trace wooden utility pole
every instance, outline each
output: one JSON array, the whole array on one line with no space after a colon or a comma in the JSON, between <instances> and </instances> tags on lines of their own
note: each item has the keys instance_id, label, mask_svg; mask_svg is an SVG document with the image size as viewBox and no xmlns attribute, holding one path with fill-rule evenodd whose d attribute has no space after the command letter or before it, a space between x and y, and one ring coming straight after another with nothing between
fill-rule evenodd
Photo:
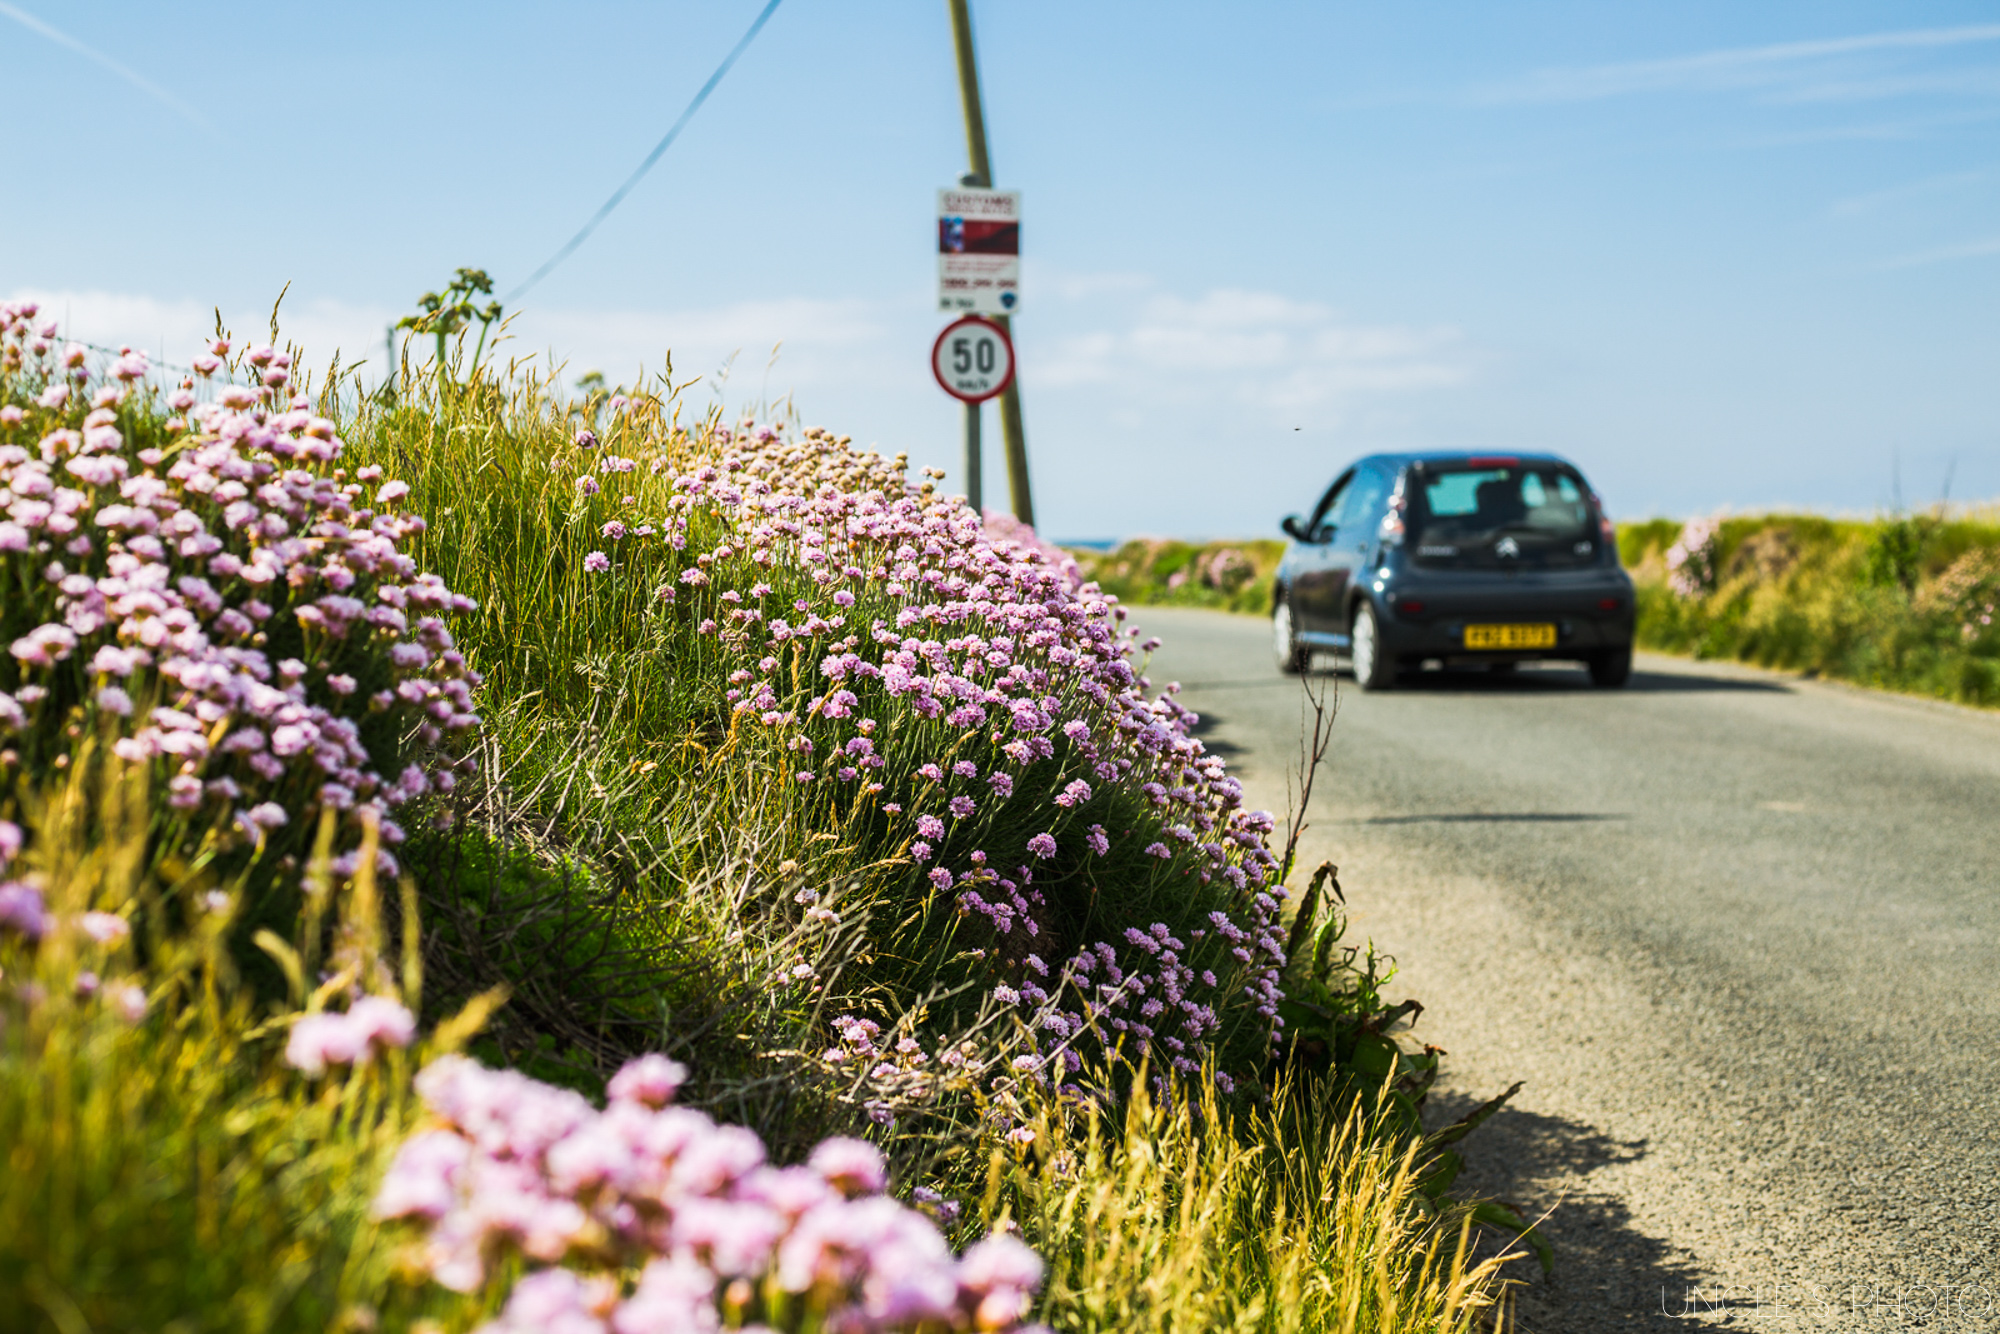
<instances>
[{"instance_id":1,"label":"wooden utility pole","mask_svg":"<svg viewBox=\"0 0 2000 1334\"><path fill-rule=\"evenodd\" d=\"M988 149L967 0L947 0L953 28L958 72L973 180L966 183L993 189L993 176ZM1001 396L1000 405L1011 504L1016 518L1032 528L1034 519L1020 396L1017 346L1016 375ZM968 419L968 450L975 449L979 431L975 419ZM1010 316L998 315L994 320L1012 337ZM969 412L976 414L980 407L969 404Z\"/></svg>"}]
</instances>

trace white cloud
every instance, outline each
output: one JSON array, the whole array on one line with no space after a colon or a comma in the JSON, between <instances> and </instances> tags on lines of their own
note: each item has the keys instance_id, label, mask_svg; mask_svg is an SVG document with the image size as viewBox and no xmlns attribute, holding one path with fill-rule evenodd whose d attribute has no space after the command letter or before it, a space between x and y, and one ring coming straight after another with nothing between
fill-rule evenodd
<instances>
[{"instance_id":1,"label":"white cloud","mask_svg":"<svg viewBox=\"0 0 2000 1334\"><path fill-rule=\"evenodd\" d=\"M1037 384L1053 386L1104 386L1121 397L1183 403L1205 399L1232 410L1261 408L1280 416L1315 409L1335 409L1356 396L1456 384L1471 372L1471 359L1455 329L1349 323L1324 304L1245 289L1218 289L1195 298L1152 293L1108 327L1078 330L1060 338L1049 353L1024 353L1024 372Z\"/></svg>"},{"instance_id":2,"label":"white cloud","mask_svg":"<svg viewBox=\"0 0 2000 1334\"><path fill-rule=\"evenodd\" d=\"M189 300L165 300L142 294L99 291L22 288L9 293L9 300L32 300L61 321L65 337L109 347L129 344L147 352L157 361L184 367L212 335L216 320L215 307ZM280 337L303 348L308 367L323 368L338 348L346 366L364 360L379 368L383 359L385 332L395 315L388 310L323 299L309 302L286 302L280 310ZM240 340L261 341L268 336L270 310L266 307L223 311L223 324Z\"/></svg>"},{"instance_id":3,"label":"white cloud","mask_svg":"<svg viewBox=\"0 0 2000 1334\"><path fill-rule=\"evenodd\" d=\"M1932 264L1972 258L1983 258L2000 254L2000 236L1903 255L1886 261L1881 267L1896 269L1926 266Z\"/></svg>"},{"instance_id":4,"label":"white cloud","mask_svg":"<svg viewBox=\"0 0 2000 1334\"><path fill-rule=\"evenodd\" d=\"M1647 92L1708 91L1761 87L1796 81L1814 65L1841 58L1892 52L1926 51L2000 41L2000 23L1921 29L1725 49L1666 59L1540 70L1513 82L1488 87L1475 93L1472 100L1487 103L1551 103L1589 101ZM1852 96L1882 96L1884 89L1858 84L1849 89ZM1829 101L1837 95L1832 85L1815 84L1816 96Z\"/></svg>"}]
</instances>

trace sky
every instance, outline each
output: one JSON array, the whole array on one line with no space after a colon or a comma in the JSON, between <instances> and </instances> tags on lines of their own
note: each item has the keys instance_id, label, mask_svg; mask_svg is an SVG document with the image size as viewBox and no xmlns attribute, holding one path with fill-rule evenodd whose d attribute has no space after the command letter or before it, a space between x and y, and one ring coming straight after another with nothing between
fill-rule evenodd
<instances>
[{"instance_id":1,"label":"sky","mask_svg":"<svg viewBox=\"0 0 2000 1334\"><path fill-rule=\"evenodd\" d=\"M1355 456L1381 449L1555 450L1575 460L1621 518L1789 507L1848 512L2000 498L2000 12L1992 4L1657 0L1405 4L972 0L996 183L1024 192L1020 378L1039 526L1054 538L1268 536ZM568 239L645 156L762 8L762 0L666 2L161 6L121 0L0 0L0 299L39 298L80 336L185 361L220 312L238 334L261 332L282 289L281 327L315 361L382 362L383 329L460 266L483 267L509 290ZM935 385L935 195L968 165L943 0L787 0L665 156L583 247L515 305L506 352L630 382L671 362L692 406L795 414L959 478L963 410ZM987 408L986 496L1006 496L996 411Z\"/></svg>"}]
</instances>

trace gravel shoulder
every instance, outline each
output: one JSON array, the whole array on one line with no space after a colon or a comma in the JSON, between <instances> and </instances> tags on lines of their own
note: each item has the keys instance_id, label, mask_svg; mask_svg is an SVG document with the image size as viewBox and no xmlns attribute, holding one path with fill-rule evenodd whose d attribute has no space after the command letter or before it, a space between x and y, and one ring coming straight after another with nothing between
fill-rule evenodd
<instances>
[{"instance_id":1,"label":"gravel shoulder","mask_svg":"<svg viewBox=\"0 0 2000 1334\"><path fill-rule=\"evenodd\" d=\"M1580 671L1526 668L1511 679L1430 674L1408 688L1365 697L1340 677L1334 748L1316 789L1301 861L1335 860L1352 909L1353 932L1395 955L1402 971L1390 991L1427 1005L1416 1033L1450 1052L1432 1113L1444 1120L1521 1079L1522 1095L1471 1141L1465 1187L1542 1213L1559 1258L1554 1281L1533 1278L1518 1295L1520 1329L2000 1330L2000 820L2000 716L1738 668L1643 655L1629 691L1591 691ZM1229 758L1254 803L1283 812L1299 746L1301 687L1272 668L1262 622L1210 613L1137 607L1133 618L1166 640L1149 674L1179 681L1205 741Z\"/></svg>"}]
</instances>

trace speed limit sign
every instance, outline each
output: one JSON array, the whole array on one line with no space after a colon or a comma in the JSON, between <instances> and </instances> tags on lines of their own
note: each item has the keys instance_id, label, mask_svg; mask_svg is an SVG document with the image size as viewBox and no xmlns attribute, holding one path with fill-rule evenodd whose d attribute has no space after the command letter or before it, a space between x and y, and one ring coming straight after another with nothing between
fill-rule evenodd
<instances>
[{"instance_id":1,"label":"speed limit sign","mask_svg":"<svg viewBox=\"0 0 2000 1334\"><path fill-rule=\"evenodd\" d=\"M967 316L944 328L933 347L932 360L935 377L948 394L968 403L980 403L1005 391L1015 372L1012 344L1005 331L992 321L978 316Z\"/></svg>"}]
</instances>

